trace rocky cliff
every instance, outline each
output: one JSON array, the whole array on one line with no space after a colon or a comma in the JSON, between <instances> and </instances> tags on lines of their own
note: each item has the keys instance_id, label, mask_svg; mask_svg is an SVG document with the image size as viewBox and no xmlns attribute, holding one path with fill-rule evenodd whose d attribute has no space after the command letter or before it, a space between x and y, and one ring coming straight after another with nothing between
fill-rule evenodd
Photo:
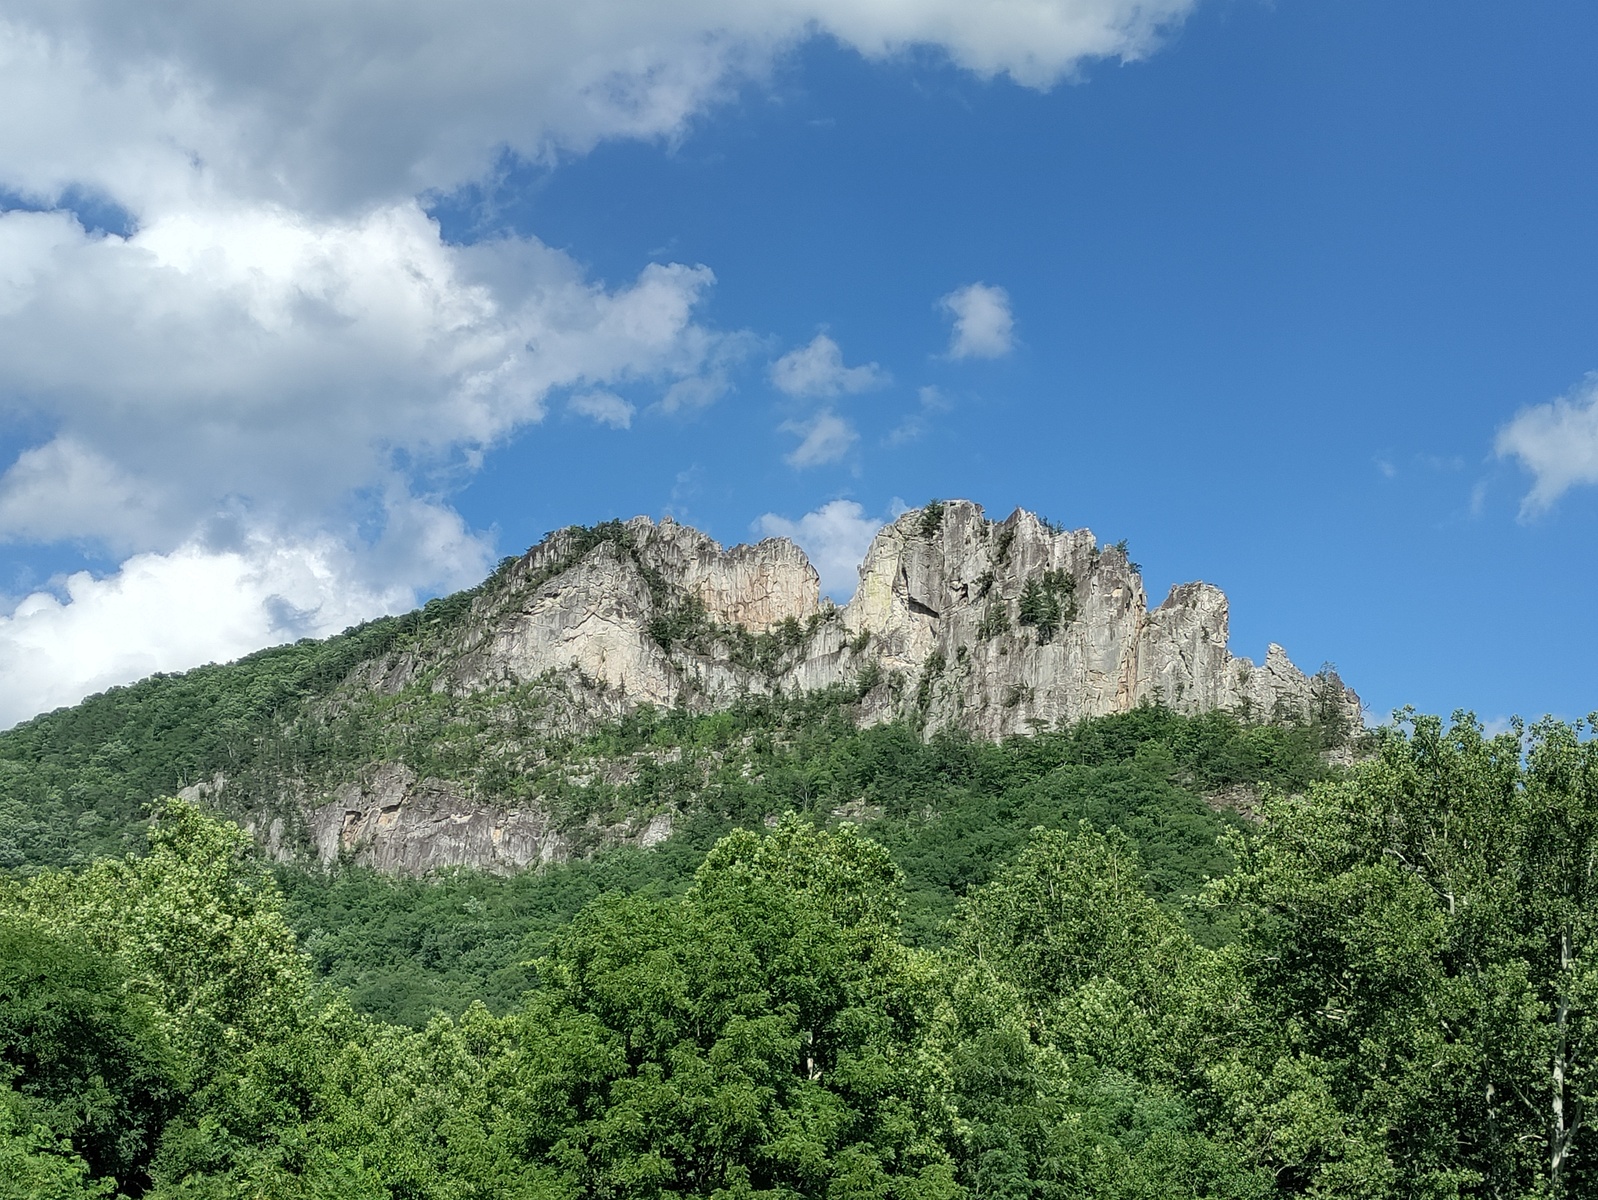
<instances>
[{"instance_id":1,"label":"rocky cliff","mask_svg":"<svg viewBox=\"0 0 1598 1200\"><path fill-rule=\"evenodd\" d=\"M321 859L345 855L390 870L417 872L459 863L506 869L567 856L597 842L656 842L670 830L670 806L573 828L551 811L550 791L571 782L541 754L542 738L581 730L645 704L708 711L750 695L850 688L859 722L910 719L928 735L950 726L995 739L1155 702L1189 713L1220 708L1265 721L1312 720L1351 731L1362 724L1359 698L1330 671L1307 677L1273 644L1261 665L1229 653L1227 598L1207 583L1183 584L1150 610L1139 573L1122 548L1101 546L1089 530L1063 531L1020 509L996 523L975 503L953 501L906 513L879 532L866 556L855 596L841 608L821 596L816 573L798 547L782 539L727 550L691 527L646 519L559 531L495 574L458 620L359 666L336 693L299 718L295 739L365 739L373 757L342 773L279 779L275 816L261 810L254 819L268 845L287 854L290 828ZM216 779L194 790L246 810L261 809L260 784Z\"/></svg>"}]
</instances>

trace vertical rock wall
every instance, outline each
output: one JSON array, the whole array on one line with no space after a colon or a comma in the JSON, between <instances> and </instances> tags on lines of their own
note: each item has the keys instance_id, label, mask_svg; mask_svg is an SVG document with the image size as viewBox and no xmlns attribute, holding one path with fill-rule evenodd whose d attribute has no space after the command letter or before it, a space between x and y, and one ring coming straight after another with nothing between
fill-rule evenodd
<instances>
[{"instance_id":1,"label":"vertical rock wall","mask_svg":"<svg viewBox=\"0 0 1598 1200\"><path fill-rule=\"evenodd\" d=\"M862 566L860 588L842 615L845 629L870 635L880 666L915 684L915 702L925 701L929 729L955 724L987 737L1001 737L1158 701L1186 713L1225 707L1265 718L1290 719L1333 714L1357 728L1362 719L1358 698L1334 676L1307 677L1273 644L1262 667L1228 653L1228 602L1219 590L1201 582L1176 586L1161 605L1150 612L1140 576L1119 548L1101 548L1090 530L1052 530L1033 514L1018 509L1002 522L989 522L977 504L953 500L932 517L925 509L907 513L878 534ZM1071 614L1053 631L1028 622L1022 598L1051 581L1062 608Z\"/></svg>"}]
</instances>

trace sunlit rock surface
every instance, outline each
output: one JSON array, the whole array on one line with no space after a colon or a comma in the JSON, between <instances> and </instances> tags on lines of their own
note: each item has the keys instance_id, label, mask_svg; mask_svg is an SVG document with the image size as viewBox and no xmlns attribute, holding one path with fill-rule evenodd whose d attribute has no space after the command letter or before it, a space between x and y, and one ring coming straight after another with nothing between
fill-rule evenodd
<instances>
[{"instance_id":1,"label":"sunlit rock surface","mask_svg":"<svg viewBox=\"0 0 1598 1200\"><path fill-rule=\"evenodd\" d=\"M1139 572L1120 548L1101 545L1090 530L1058 530L1022 509L995 523L975 503L954 501L906 513L878 533L862 564L857 592L841 609L821 595L816 572L798 547L782 538L726 549L689 526L639 517L605 531L561 530L495 575L447 636L364 663L351 674L339 703L427 688L449 703L533 688L540 696L536 720L541 732L581 731L644 704L709 711L753 694L848 688L862 724L908 718L928 735L951 726L994 740L1156 702L1189 713L1218 709L1274 721L1314 719L1357 730L1363 723L1359 698L1329 671L1307 676L1274 644L1261 665L1229 653L1227 597L1207 583L1183 583L1151 610ZM672 812L645 813L612 825L560 830L536 799L510 806L450 780L423 777L399 763L365 763L348 779L295 792L302 839L323 862L343 858L410 875L459 864L505 870L568 858L604 844L652 845L670 834ZM256 829L269 848L286 853L282 822L261 818Z\"/></svg>"}]
</instances>

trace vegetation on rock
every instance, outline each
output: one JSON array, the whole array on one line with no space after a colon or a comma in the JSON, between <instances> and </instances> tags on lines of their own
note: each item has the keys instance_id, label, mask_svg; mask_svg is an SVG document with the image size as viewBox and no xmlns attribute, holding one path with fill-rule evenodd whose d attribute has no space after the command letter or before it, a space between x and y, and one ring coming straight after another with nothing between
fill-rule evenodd
<instances>
[{"instance_id":1,"label":"vegetation on rock","mask_svg":"<svg viewBox=\"0 0 1598 1200\"><path fill-rule=\"evenodd\" d=\"M1039 575L1027 580L1019 601L1019 620L1022 625L1036 628L1038 644L1049 643L1062 627L1071 623L1076 618L1075 579L1067 570L1046 570Z\"/></svg>"}]
</instances>

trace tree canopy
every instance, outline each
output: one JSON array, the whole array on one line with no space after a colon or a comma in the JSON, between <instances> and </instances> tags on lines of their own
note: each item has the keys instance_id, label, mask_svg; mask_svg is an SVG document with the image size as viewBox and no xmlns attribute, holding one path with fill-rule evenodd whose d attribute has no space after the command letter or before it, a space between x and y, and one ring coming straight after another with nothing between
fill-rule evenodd
<instances>
[{"instance_id":1,"label":"tree canopy","mask_svg":"<svg viewBox=\"0 0 1598 1200\"><path fill-rule=\"evenodd\" d=\"M1175 904L1147 862L1137 831L1059 810L950 901L944 937L915 937L905 825L855 826L799 811L718 837L678 881L595 873L537 938L513 998L493 1009L471 1001L408 1025L360 1013L296 942L285 893L239 829L179 800L159 804L144 854L14 878L0 886L0 1196L480 1198L958 1198L1581 1197L1598 1187L1592 1136L1595 865L1598 861L1598 751L1584 728L1551 721L1488 738L1473 720L1413 716L1379 733L1369 759L1296 788L1262 788L1257 819L1223 826L1226 869ZM1124 731L1113 725L1025 751L1084 768Z\"/></svg>"}]
</instances>

